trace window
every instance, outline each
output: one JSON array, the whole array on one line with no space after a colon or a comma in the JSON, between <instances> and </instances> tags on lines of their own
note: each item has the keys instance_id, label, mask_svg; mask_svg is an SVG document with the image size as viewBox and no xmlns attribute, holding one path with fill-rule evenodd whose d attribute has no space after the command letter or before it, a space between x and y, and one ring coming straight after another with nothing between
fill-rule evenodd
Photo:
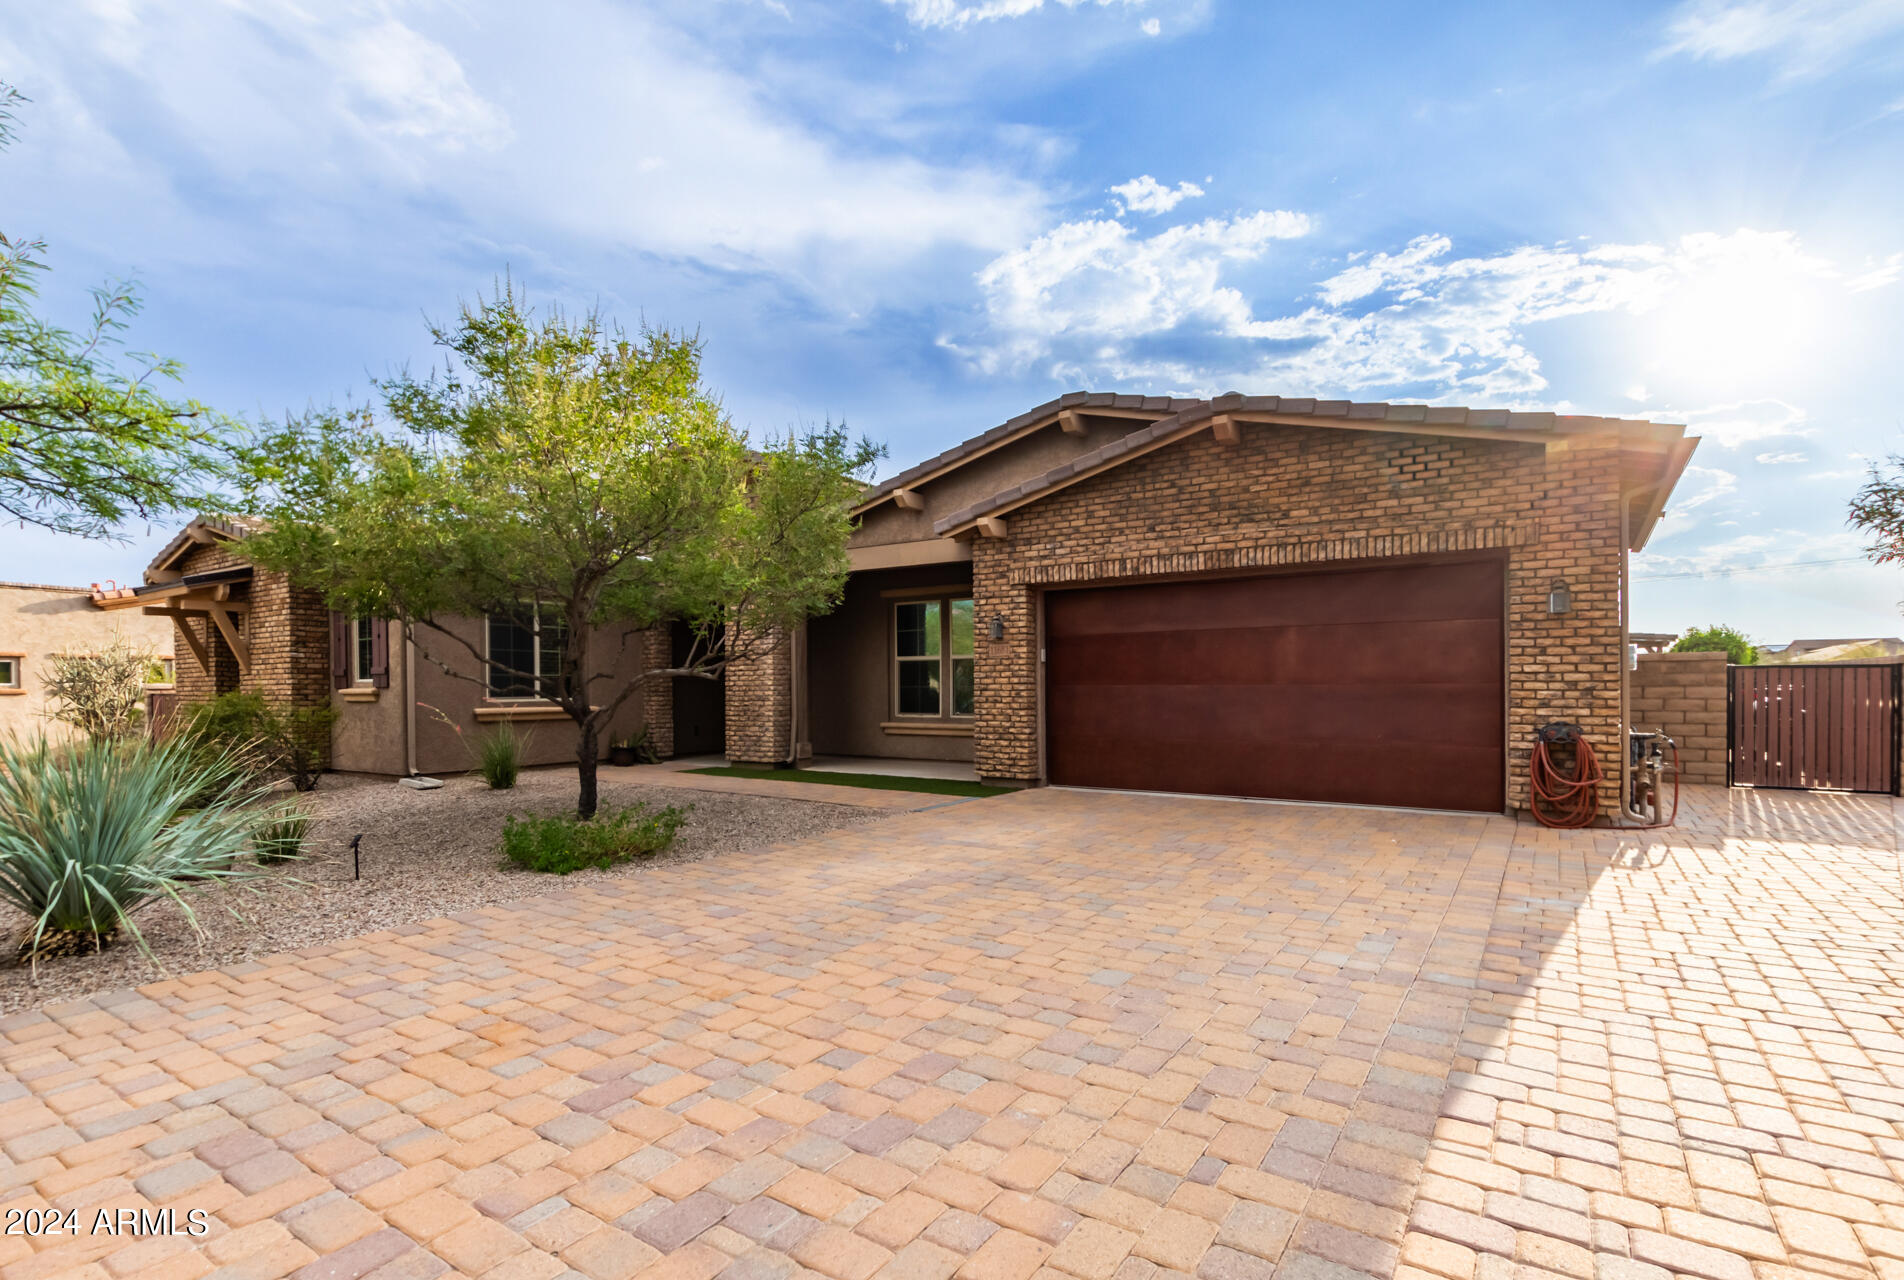
<instances>
[{"instance_id":1,"label":"window","mask_svg":"<svg viewBox=\"0 0 1904 1280\"><path fill-rule=\"evenodd\" d=\"M896 712L903 717L966 717L974 714L975 655L973 602L969 597L897 602L894 615Z\"/></svg>"},{"instance_id":2,"label":"window","mask_svg":"<svg viewBox=\"0 0 1904 1280\"><path fill-rule=\"evenodd\" d=\"M171 685L175 683L176 674L175 659L170 656L155 656L148 664L145 682L150 685Z\"/></svg>"},{"instance_id":3,"label":"window","mask_svg":"<svg viewBox=\"0 0 1904 1280\"><path fill-rule=\"evenodd\" d=\"M564 621L554 608L526 606L519 612L489 615L487 622L489 659L488 692L492 698L554 698L562 696L566 637Z\"/></svg>"},{"instance_id":4,"label":"window","mask_svg":"<svg viewBox=\"0 0 1904 1280\"><path fill-rule=\"evenodd\" d=\"M372 682L374 662L373 619L360 617L352 620L352 664L351 677L354 684L368 684Z\"/></svg>"},{"instance_id":5,"label":"window","mask_svg":"<svg viewBox=\"0 0 1904 1280\"><path fill-rule=\"evenodd\" d=\"M22 686L22 655L0 655L0 690L19 690Z\"/></svg>"}]
</instances>

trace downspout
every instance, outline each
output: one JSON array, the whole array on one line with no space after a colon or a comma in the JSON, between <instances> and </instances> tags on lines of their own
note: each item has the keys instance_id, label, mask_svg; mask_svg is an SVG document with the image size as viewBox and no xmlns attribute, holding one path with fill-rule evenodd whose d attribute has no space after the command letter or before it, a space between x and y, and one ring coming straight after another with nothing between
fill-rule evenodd
<instances>
[{"instance_id":1,"label":"downspout","mask_svg":"<svg viewBox=\"0 0 1904 1280\"><path fill-rule=\"evenodd\" d=\"M1618 733L1616 748L1618 752L1619 802L1617 806L1622 817L1630 816L1631 792L1630 701L1631 671L1629 665L1630 643L1630 506L1623 491L1620 502L1620 638L1619 659L1620 671Z\"/></svg>"},{"instance_id":2,"label":"downspout","mask_svg":"<svg viewBox=\"0 0 1904 1280\"><path fill-rule=\"evenodd\" d=\"M801 696L803 683L805 622L803 621L789 636L790 663L789 684L789 732L787 760L790 768L799 768L799 761Z\"/></svg>"},{"instance_id":3,"label":"downspout","mask_svg":"<svg viewBox=\"0 0 1904 1280\"><path fill-rule=\"evenodd\" d=\"M416 721L417 691L415 687L416 664L413 630L406 623L404 630L405 762L409 776L417 776Z\"/></svg>"}]
</instances>

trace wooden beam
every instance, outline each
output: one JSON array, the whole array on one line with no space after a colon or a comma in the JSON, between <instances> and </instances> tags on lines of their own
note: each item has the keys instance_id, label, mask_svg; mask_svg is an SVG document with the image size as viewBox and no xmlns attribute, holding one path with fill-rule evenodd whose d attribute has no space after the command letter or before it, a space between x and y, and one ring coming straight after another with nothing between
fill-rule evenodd
<instances>
[{"instance_id":1,"label":"wooden beam","mask_svg":"<svg viewBox=\"0 0 1904 1280\"><path fill-rule=\"evenodd\" d=\"M182 637L203 672L207 675L211 675L211 663L207 649L188 624L184 616L174 613L171 614L176 624L176 630ZM144 613L165 615L168 611L155 609L146 609Z\"/></svg>"},{"instance_id":2,"label":"wooden beam","mask_svg":"<svg viewBox=\"0 0 1904 1280\"><path fill-rule=\"evenodd\" d=\"M925 506L924 499L916 490L902 488L892 491L890 496L897 507L909 510L923 510Z\"/></svg>"},{"instance_id":3,"label":"wooden beam","mask_svg":"<svg viewBox=\"0 0 1904 1280\"><path fill-rule=\"evenodd\" d=\"M209 527L196 522L187 528L186 532L189 539L196 544L205 545L211 544L217 537Z\"/></svg>"},{"instance_id":4,"label":"wooden beam","mask_svg":"<svg viewBox=\"0 0 1904 1280\"><path fill-rule=\"evenodd\" d=\"M250 668L250 654L248 645L238 632L234 616L224 608L214 608L209 615L235 656L241 673L248 673Z\"/></svg>"},{"instance_id":5,"label":"wooden beam","mask_svg":"<svg viewBox=\"0 0 1904 1280\"><path fill-rule=\"evenodd\" d=\"M1007 523L1003 518L988 516L982 516L977 519L975 526L980 536L990 538L1002 539L1007 537Z\"/></svg>"},{"instance_id":6,"label":"wooden beam","mask_svg":"<svg viewBox=\"0 0 1904 1280\"><path fill-rule=\"evenodd\" d=\"M1058 423L1061 429L1065 434L1078 437L1082 437L1088 433L1080 415L1074 410L1067 409L1059 412Z\"/></svg>"},{"instance_id":7,"label":"wooden beam","mask_svg":"<svg viewBox=\"0 0 1904 1280\"><path fill-rule=\"evenodd\" d=\"M1240 442L1240 432L1236 420L1230 415L1218 415L1209 420L1214 439L1221 444L1232 445Z\"/></svg>"}]
</instances>

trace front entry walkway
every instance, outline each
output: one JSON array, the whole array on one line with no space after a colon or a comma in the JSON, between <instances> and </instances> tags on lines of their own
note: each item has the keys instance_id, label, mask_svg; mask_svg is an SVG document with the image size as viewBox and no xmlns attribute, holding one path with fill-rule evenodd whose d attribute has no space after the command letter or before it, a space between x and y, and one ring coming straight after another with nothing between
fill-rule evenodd
<instances>
[{"instance_id":1,"label":"front entry walkway","mask_svg":"<svg viewBox=\"0 0 1904 1280\"><path fill-rule=\"evenodd\" d=\"M168 1280L206 1275L586 1277L980 1280L1409 1276L1739 1280L1904 1273L1904 908L1891 800L1694 789L1682 828L1665 834L1555 833L1497 818L1297 808L1127 795L1034 791L904 815L764 855L702 862L0 1021L0 1209L79 1233L0 1236L0 1269L12 1280L61 1275ZM99 1211L170 1209L205 1214L204 1237L96 1230Z\"/></svg>"}]
</instances>

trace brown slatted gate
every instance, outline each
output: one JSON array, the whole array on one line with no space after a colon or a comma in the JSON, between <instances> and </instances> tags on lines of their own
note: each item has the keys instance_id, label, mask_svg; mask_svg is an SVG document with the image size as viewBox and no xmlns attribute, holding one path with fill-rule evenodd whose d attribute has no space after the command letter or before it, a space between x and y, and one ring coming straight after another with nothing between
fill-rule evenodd
<instances>
[{"instance_id":1,"label":"brown slatted gate","mask_svg":"<svg viewBox=\"0 0 1904 1280\"><path fill-rule=\"evenodd\" d=\"M1729 783L1744 786L1899 794L1901 667L1897 664L1823 664L1782 666L1734 666L1729 668Z\"/></svg>"}]
</instances>

